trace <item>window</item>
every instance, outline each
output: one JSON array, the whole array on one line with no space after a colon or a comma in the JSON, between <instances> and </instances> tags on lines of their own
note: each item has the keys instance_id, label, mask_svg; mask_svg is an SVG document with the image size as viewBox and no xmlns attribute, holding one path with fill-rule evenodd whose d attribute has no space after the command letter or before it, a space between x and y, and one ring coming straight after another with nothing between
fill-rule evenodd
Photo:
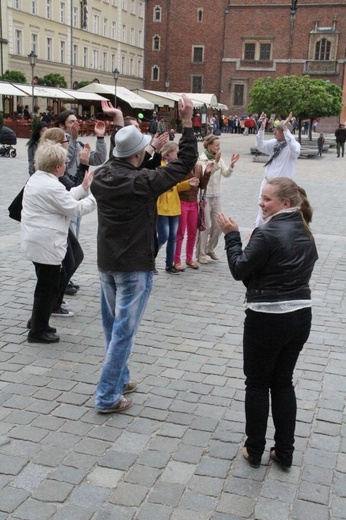
<instances>
[{"instance_id":1,"label":"window","mask_svg":"<svg viewBox=\"0 0 346 520\"><path fill-rule=\"evenodd\" d=\"M13 5L14 9L21 10L21 0L14 0L14 4Z\"/></svg>"},{"instance_id":2,"label":"window","mask_svg":"<svg viewBox=\"0 0 346 520\"><path fill-rule=\"evenodd\" d=\"M245 43L244 55L244 59L247 60L255 60L255 54L256 44L254 43Z\"/></svg>"},{"instance_id":3,"label":"window","mask_svg":"<svg viewBox=\"0 0 346 520\"><path fill-rule=\"evenodd\" d=\"M65 41L60 41L60 62L63 63L65 62Z\"/></svg>"},{"instance_id":4,"label":"window","mask_svg":"<svg viewBox=\"0 0 346 520\"><path fill-rule=\"evenodd\" d=\"M117 35L116 37L116 22L113 21L112 24L112 32L111 37L114 39L116 39Z\"/></svg>"},{"instance_id":5,"label":"window","mask_svg":"<svg viewBox=\"0 0 346 520\"><path fill-rule=\"evenodd\" d=\"M192 76L191 87L191 92L200 93L202 92L202 76Z\"/></svg>"},{"instance_id":6,"label":"window","mask_svg":"<svg viewBox=\"0 0 346 520\"><path fill-rule=\"evenodd\" d=\"M155 65L155 66L152 67L152 81L159 81L160 75L160 71L159 67Z\"/></svg>"},{"instance_id":7,"label":"window","mask_svg":"<svg viewBox=\"0 0 346 520\"><path fill-rule=\"evenodd\" d=\"M159 51L160 49L160 37L159 35L155 35L153 38L152 49L153 50Z\"/></svg>"},{"instance_id":8,"label":"window","mask_svg":"<svg viewBox=\"0 0 346 520\"><path fill-rule=\"evenodd\" d=\"M122 0L122 9L125 11L127 11L127 0Z\"/></svg>"},{"instance_id":9,"label":"window","mask_svg":"<svg viewBox=\"0 0 346 520\"><path fill-rule=\"evenodd\" d=\"M156 22L161 22L161 19L162 11L160 6L155 6L153 12L153 21Z\"/></svg>"},{"instance_id":10,"label":"window","mask_svg":"<svg viewBox=\"0 0 346 520\"><path fill-rule=\"evenodd\" d=\"M99 59L99 51L97 50L93 50L93 59L92 68L97 69L98 69Z\"/></svg>"},{"instance_id":11,"label":"window","mask_svg":"<svg viewBox=\"0 0 346 520\"><path fill-rule=\"evenodd\" d=\"M111 70L114 71L116 67L116 56L117 55L113 54L111 56Z\"/></svg>"},{"instance_id":12,"label":"window","mask_svg":"<svg viewBox=\"0 0 346 520\"><path fill-rule=\"evenodd\" d=\"M138 77L142 77L142 60L138 60L137 67L137 75Z\"/></svg>"},{"instance_id":13,"label":"window","mask_svg":"<svg viewBox=\"0 0 346 520\"><path fill-rule=\"evenodd\" d=\"M135 0L131 0L131 14L135 15L136 13L136 7Z\"/></svg>"},{"instance_id":14,"label":"window","mask_svg":"<svg viewBox=\"0 0 346 520\"><path fill-rule=\"evenodd\" d=\"M51 18L51 0L46 0L46 18L49 19Z\"/></svg>"},{"instance_id":15,"label":"window","mask_svg":"<svg viewBox=\"0 0 346 520\"><path fill-rule=\"evenodd\" d=\"M31 3L31 14L36 15L37 13L37 0L32 0Z\"/></svg>"},{"instance_id":16,"label":"window","mask_svg":"<svg viewBox=\"0 0 346 520\"><path fill-rule=\"evenodd\" d=\"M72 21L73 27L77 27L78 21L78 8L74 6L73 8Z\"/></svg>"},{"instance_id":17,"label":"window","mask_svg":"<svg viewBox=\"0 0 346 520\"><path fill-rule=\"evenodd\" d=\"M260 60L265 61L270 61L271 55L271 44L267 43L261 43L260 46Z\"/></svg>"},{"instance_id":18,"label":"window","mask_svg":"<svg viewBox=\"0 0 346 520\"><path fill-rule=\"evenodd\" d=\"M117 0L112 0L112 6L116 7L117 5Z\"/></svg>"},{"instance_id":19,"label":"window","mask_svg":"<svg viewBox=\"0 0 346 520\"><path fill-rule=\"evenodd\" d=\"M38 35L36 34L31 34L31 48L37 56L38 52Z\"/></svg>"},{"instance_id":20,"label":"window","mask_svg":"<svg viewBox=\"0 0 346 520\"><path fill-rule=\"evenodd\" d=\"M20 30L15 30L15 54L20 55L22 55L23 50L22 45L22 31Z\"/></svg>"},{"instance_id":21,"label":"window","mask_svg":"<svg viewBox=\"0 0 346 520\"><path fill-rule=\"evenodd\" d=\"M108 36L108 20L105 18L104 17L103 24L103 36Z\"/></svg>"},{"instance_id":22,"label":"window","mask_svg":"<svg viewBox=\"0 0 346 520\"><path fill-rule=\"evenodd\" d=\"M144 4L145 3L141 2L139 4L139 16L140 18L144 18Z\"/></svg>"},{"instance_id":23,"label":"window","mask_svg":"<svg viewBox=\"0 0 346 520\"><path fill-rule=\"evenodd\" d=\"M99 15L93 15L93 30L94 34L99 34Z\"/></svg>"},{"instance_id":24,"label":"window","mask_svg":"<svg viewBox=\"0 0 346 520\"><path fill-rule=\"evenodd\" d=\"M126 58L127 57L123 56L121 58L121 73L125 75L126 73Z\"/></svg>"},{"instance_id":25,"label":"window","mask_svg":"<svg viewBox=\"0 0 346 520\"><path fill-rule=\"evenodd\" d=\"M73 65L76 66L78 65L78 46L74 44L73 47L73 56L72 61L73 59Z\"/></svg>"},{"instance_id":26,"label":"window","mask_svg":"<svg viewBox=\"0 0 346 520\"><path fill-rule=\"evenodd\" d=\"M126 42L126 25L122 25L122 42Z\"/></svg>"},{"instance_id":27,"label":"window","mask_svg":"<svg viewBox=\"0 0 346 520\"><path fill-rule=\"evenodd\" d=\"M243 106L244 104L244 85L242 84L236 84L234 85L233 94L233 105L236 106Z\"/></svg>"},{"instance_id":28,"label":"window","mask_svg":"<svg viewBox=\"0 0 346 520\"><path fill-rule=\"evenodd\" d=\"M130 75L133 76L134 76L134 62L133 58L130 58Z\"/></svg>"},{"instance_id":29,"label":"window","mask_svg":"<svg viewBox=\"0 0 346 520\"><path fill-rule=\"evenodd\" d=\"M88 59L88 49L89 48L85 47L83 49L83 67L85 68L89 68Z\"/></svg>"},{"instance_id":30,"label":"window","mask_svg":"<svg viewBox=\"0 0 346 520\"><path fill-rule=\"evenodd\" d=\"M263 40L263 39L255 41L248 41L244 43L243 54L243 59L246 61L270 61L271 59L272 47L272 43Z\"/></svg>"},{"instance_id":31,"label":"window","mask_svg":"<svg viewBox=\"0 0 346 520\"><path fill-rule=\"evenodd\" d=\"M317 42L315 46L315 55L314 59L317 60L322 60L326 61L330 60L331 48L331 42L326 39L327 38L323 38Z\"/></svg>"},{"instance_id":32,"label":"window","mask_svg":"<svg viewBox=\"0 0 346 520\"><path fill-rule=\"evenodd\" d=\"M131 45L135 45L135 32L134 28L131 28L130 31L130 43Z\"/></svg>"},{"instance_id":33,"label":"window","mask_svg":"<svg viewBox=\"0 0 346 520\"><path fill-rule=\"evenodd\" d=\"M107 71L107 60L108 54L107 52L103 52L103 60L102 67L103 71Z\"/></svg>"},{"instance_id":34,"label":"window","mask_svg":"<svg viewBox=\"0 0 346 520\"><path fill-rule=\"evenodd\" d=\"M138 33L138 43L139 47L143 48L144 44L143 37L143 31L139 30Z\"/></svg>"},{"instance_id":35,"label":"window","mask_svg":"<svg viewBox=\"0 0 346 520\"><path fill-rule=\"evenodd\" d=\"M201 23L203 20L203 9L197 9L197 22Z\"/></svg>"},{"instance_id":36,"label":"window","mask_svg":"<svg viewBox=\"0 0 346 520\"><path fill-rule=\"evenodd\" d=\"M65 24L65 4L64 2L60 2L60 23Z\"/></svg>"},{"instance_id":37,"label":"window","mask_svg":"<svg viewBox=\"0 0 346 520\"><path fill-rule=\"evenodd\" d=\"M46 40L46 57L47 61L52 61L52 53L53 45L52 38L48 37Z\"/></svg>"},{"instance_id":38,"label":"window","mask_svg":"<svg viewBox=\"0 0 346 520\"><path fill-rule=\"evenodd\" d=\"M194 63L203 63L204 59L204 47L201 47L193 46L192 51L193 51L193 55L192 60Z\"/></svg>"}]
</instances>

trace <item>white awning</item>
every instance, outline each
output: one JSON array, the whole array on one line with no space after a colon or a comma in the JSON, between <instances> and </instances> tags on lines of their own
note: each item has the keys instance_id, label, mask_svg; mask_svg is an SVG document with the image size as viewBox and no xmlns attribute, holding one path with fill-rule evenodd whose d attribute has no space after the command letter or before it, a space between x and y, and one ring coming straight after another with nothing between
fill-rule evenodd
<instances>
[{"instance_id":1,"label":"white awning","mask_svg":"<svg viewBox=\"0 0 346 520\"><path fill-rule=\"evenodd\" d=\"M37 97L45 98L60 99L64 99L73 101L74 99L72 96L58 88L52 87L39 86L35 85L34 88L34 96ZM20 84L14 84L15 87L21 90L28 96L32 96L32 86Z\"/></svg>"},{"instance_id":2,"label":"white awning","mask_svg":"<svg viewBox=\"0 0 346 520\"><path fill-rule=\"evenodd\" d=\"M137 108L153 110L155 105L143 97L136 94L130 90L124 87L117 86L116 92L116 96L122 100L126 102L133 108ZM92 92L100 94L106 94L114 96L115 94L115 85L101 84L94 82L77 90L84 92Z\"/></svg>"},{"instance_id":3,"label":"white awning","mask_svg":"<svg viewBox=\"0 0 346 520\"><path fill-rule=\"evenodd\" d=\"M6 82L0 82L0 95L19 96L21 96L21 98L24 94L22 90L20 90L10 83Z\"/></svg>"},{"instance_id":4,"label":"white awning","mask_svg":"<svg viewBox=\"0 0 346 520\"><path fill-rule=\"evenodd\" d=\"M208 106L206 107L217 108L218 103L217 98L215 94L201 93L187 93L187 95L193 102L197 102L201 103L202 106L204 104Z\"/></svg>"},{"instance_id":5,"label":"white awning","mask_svg":"<svg viewBox=\"0 0 346 520\"><path fill-rule=\"evenodd\" d=\"M79 90L59 89L62 91L66 93L71 96L77 100L81 100L81 101L85 100L92 101L97 101L108 100L108 99L96 93L82 92Z\"/></svg>"},{"instance_id":6,"label":"white awning","mask_svg":"<svg viewBox=\"0 0 346 520\"><path fill-rule=\"evenodd\" d=\"M159 107L167 106L173 108L180 98L182 94L171 92L155 91L143 89L139 89L136 91ZM200 108L204 104L203 102L193 98L193 94L188 94L193 103L194 108Z\"/></svg>"}]
</instances>

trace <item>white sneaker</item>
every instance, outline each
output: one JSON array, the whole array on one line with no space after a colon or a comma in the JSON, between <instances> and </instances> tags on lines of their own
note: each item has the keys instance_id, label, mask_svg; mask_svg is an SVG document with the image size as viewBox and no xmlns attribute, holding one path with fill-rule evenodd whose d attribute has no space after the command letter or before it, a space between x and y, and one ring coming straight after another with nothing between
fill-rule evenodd
<instances>
[{"instance_id":1,"label":"white sneaker","mask_svg":"<svg viewBox=\"0 0 346 520\"><path fill-rule=\"evenodd\" d=\"M63 317L72 317L74 316L74 312L68 310L64 308L60 307L61 308L57 309L51 313L52 316Z\"/></svg>"}]
</instances>

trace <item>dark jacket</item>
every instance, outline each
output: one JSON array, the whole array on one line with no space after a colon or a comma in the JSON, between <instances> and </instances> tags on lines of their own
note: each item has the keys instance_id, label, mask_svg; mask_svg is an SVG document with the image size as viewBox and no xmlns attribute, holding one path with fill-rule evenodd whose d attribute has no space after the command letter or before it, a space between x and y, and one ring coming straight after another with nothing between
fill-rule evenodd
<instances>
[{"instance_id":1,"label":"dark jacket","mask_svg":"<svg viewBox=\"0 0 346 520\"><path fill-rule=\"evenodd\" d=\"M105 272L113 272L146 271L154 269L155 257L157 253L156 226L156 207L157 197L185 178L194 166L197 160L197 142L192 129L184 129L179 145L178 158L165 166L154 169L138 169L126 161L113 157L95 171L94 178L91 186L91 190L97 201L98 209L98 267Z\"/></svg>"},{"instance_id":2,"label":"dark jacket","mask_svg":"<svg viewBox=\"0 0 346 520\"><path fill-rule=\"evenodd\" d=\"M340 142L341 143L345 143L346 141L346 128L338 128L335 132L336 141Z\"/></svg>"},{"instance_id":3,"label":"dark jacket","mask_svg":"<svg viewBox=\"0 0 346 520\"><path fill-rule=\"evenodd\" d=\"M247 302L271 302L306 299L311 299L309 283L315 262L318 258L315 242L311 234L305 227L300 211L296 211L288 213L280 213L272 217L270 221L260 226L253 231L249 243L243 251L239 232L231 232L225 235L225 247L231 272L235 280L242 280L247 288L246 297Z\"/></svg>"}]
</instances>

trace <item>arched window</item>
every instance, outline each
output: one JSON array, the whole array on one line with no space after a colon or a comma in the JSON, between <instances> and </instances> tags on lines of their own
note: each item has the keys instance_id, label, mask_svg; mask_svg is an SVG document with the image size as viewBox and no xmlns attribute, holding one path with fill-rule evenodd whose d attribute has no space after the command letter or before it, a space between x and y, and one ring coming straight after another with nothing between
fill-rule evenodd
<instances>
[{"instance_id":1,"label":"arched window","mask_svg":"<svg viewBox=\"0 0 346 520\"><path fill-rule=\"evenodd\" d=\"M158 51L160 50L161 39L159 35L155 35L153 38L152 49Z\"/></svg>"},{"instance_id":2,"label":"arched window","mask_svg":"<svg viewBox=\"0 0 346 520\"><path fill-rule=\"evenodd\" d=\"M323 60L325 61L330 60L331 44L331 42L325 38L322 38L322 39L316 42L315 49L315 60Z\"/></svg>"},{"instance_id":3,"label":"arched window","mask_svg":"<svg viewBox=\"0 0 346 520\"><path fill-rule=\"evenodd\" d=\"M152 81L159 81L160 71L159 67L156 65L152 67Z\"/></svg>"},{"instance_id":4,"label":"arched window","mask_svg":"<svg viewBox=\"0 0 346 520\"><path fill-rule=\"evenodd\" d=\"M156 22L161 22L162 10L160 6L155 6L153 12L153 21Z\"/></svg>"}]
</instances>

